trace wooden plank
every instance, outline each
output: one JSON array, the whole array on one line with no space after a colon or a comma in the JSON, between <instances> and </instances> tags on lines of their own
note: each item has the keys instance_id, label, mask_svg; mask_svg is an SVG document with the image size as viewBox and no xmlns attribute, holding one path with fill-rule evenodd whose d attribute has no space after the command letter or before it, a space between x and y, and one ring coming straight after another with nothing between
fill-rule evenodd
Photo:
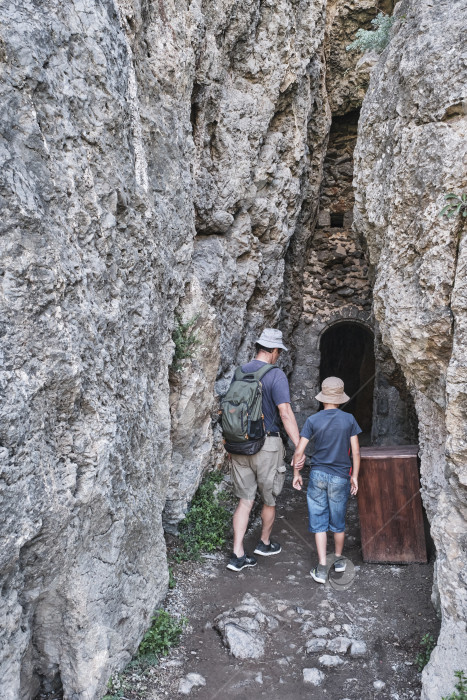
<instances>
[{"instance_id":1,"label":"wooden plank","mask_svg":"<svg viewBox=\"0 0 467 700\"><path fill-rule=\"evenodd\" d=\"M359 484L358 499L361 531L363 560L367 562L405 563L412 562L426 563L427 557L417 458L417 448L410 454L397 454L398 448L363 448Z\"/></svg>"},{"instance_id":2,"label":"wooden plank","mask_svg":"<svg viewBox=\"0 0 467 700\"><path fill-rule=\"evenodd\" d=\"M394 457L410 457L417 456L419 449L417 445L409 445L405 446L389 446L367 447L361 447L361 455L366 458L383 459Z\"/></svg>"}]
</instances>

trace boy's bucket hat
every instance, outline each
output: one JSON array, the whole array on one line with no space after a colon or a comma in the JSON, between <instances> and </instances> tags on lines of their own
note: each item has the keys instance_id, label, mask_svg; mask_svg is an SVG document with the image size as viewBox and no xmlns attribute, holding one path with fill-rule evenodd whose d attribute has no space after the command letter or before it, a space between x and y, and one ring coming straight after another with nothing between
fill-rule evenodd
<instances>
[{"instance_id":1,"label":"boy's bucket hat","mask_svg":"<svg viewBox=\"0 0 467 700\"><path fill-rule=\"evenodd\" d=\"M263 331L259 339L254 341L264 347L271 348L279 348L287 351L287 348L284 346L282 338L282 332L279 330L271 328L267 328L263 330Z\"/></svg>"},{"instance_id":2,"label":"boy's bucket hat","mask_svg":"<svg viewBox=\"0 0 467 700\"><path fill-rule=\"evenodd\" d=\"M342 380L336 377L328 377L322 382L321 391L315 398L319 401L323 403L340 404L345 403L351 399L344 393L344 384Z\"/></svg>"}]
</instances>

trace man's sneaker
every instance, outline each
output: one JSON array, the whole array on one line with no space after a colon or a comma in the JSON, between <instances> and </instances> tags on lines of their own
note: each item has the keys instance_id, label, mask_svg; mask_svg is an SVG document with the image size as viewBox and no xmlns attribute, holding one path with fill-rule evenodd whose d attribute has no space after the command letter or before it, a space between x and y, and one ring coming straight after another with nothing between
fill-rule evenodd
<instances>
[{"instance_id":1,"label":"man's sneaker","mask_svg":"<svg viewBox=\"0 0 467 700\"><path fill-rule=\"evenodd\" d=\"M326 566L322 565L318 565L313 569L309 572L314 580L319 583L326 583L327 577L327 570Z\"/></svg>"},{"instance_id":2,"label":"man's sneaker","mask_svg":"<svg viewBox=\"0 0 467 700\"><path fill-rule=\"evenodd\" d=\"M341 573L345 571L346 567L346 560L338 557L334 563L334 569L336 573Z\"/></svg>"},{"instance_id":3,"label":"man's sneaker","mask_svg":"<svg viewBox=\"0 0 467 700\"><path fill-rule=\"evenodd\" d=\"M255 547L254 553L263 556L269 556L277 554L281 552L281 547L279 543L270 541L270 544L266 545L260 539L260 543Z\"/></svg>"},{"instance_id":4,"label":"man's sneaker","mask_svg":"<svg viewBox=\"0 0 467 700\"><path fill-rule=\"evenodd\" d=\"M256 566L257 562L256 558L245 553L242 557L237 557L233 552L229 562L227 566L228 569L235 571L240 571L246 567L252 567Z\"/></svg>"}]
</instances>

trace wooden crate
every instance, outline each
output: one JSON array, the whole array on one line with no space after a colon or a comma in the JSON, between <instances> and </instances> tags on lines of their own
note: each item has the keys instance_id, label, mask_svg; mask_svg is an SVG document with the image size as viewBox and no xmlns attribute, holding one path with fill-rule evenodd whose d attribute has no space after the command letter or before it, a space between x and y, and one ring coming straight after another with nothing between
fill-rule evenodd
<instances>
[{"instance_id":1,"label":"wooden crate","mask_svg":"<svg viewBox=\"0 0 467 700\"><path fill-rule=\"evenodd\" d=\"M361 465L359 479L358 501L361 533L363 561L367 562L406 563L412 562L427 563L427 554L420 487L418 464L418 445L392 447L361 447Z\"/></svg>"}]
</instances>

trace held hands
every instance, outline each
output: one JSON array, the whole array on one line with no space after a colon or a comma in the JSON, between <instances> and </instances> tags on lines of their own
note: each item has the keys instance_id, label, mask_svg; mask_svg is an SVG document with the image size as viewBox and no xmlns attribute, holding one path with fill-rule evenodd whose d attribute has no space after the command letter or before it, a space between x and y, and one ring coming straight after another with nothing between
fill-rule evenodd
<instances>
[{"instance_id":1,"label":"held hands","mask_svg":"<svg viewBox=\"0 0 467 700\"><path fill-rule=\"evenodd\" d=\"M298 456L296 452L295 452L294 456L293 456L291 464L294 469L301 469L305 464L305 458L306 460L305 454Z\"/></svg>"},{"instance_id":2,"label":"held hands","mask_svg":"<svg viewBox=\"0 0 467 700\"><path fill-rule=\"evenodd\" d=\"M303 483L303 479L298 469L294 469L293 483L293 487L297 490L301 490L302 488Z\"/></svg>"},{"instance_id":3,"label":"held hands","mask_svg":"<svg viewBox=\"0 0 467 700\"><path fill-rule=\"evenodd\" d=\"M356 495L358 491L358 481L357 477L353 476L351 476L350 481L350 491L351 495Z\"/></svg>"},{"instance_id":4,"label":"held hands","mask_svg":"<svg viewBox=\"0 0 467 700\"><path fill-rule=\"evenodd\" d=\"M298 458L295 453L291 463L294 469L300 470L304 466L306 457L305 458L305 454Z\"/></svg>"},{"instance_id":5,"label":"held hands","mask_svg":"<svg viewBox=\"0 0 467 700\"><path fill-rule=\"evenodd\" d=\"M297 450L294 455L291 463L294 469L293 486L296 490L302 490L303 480L300 471L305 463L305 453L300 454L300 451Z\"/></svg>"}]
</instances>

